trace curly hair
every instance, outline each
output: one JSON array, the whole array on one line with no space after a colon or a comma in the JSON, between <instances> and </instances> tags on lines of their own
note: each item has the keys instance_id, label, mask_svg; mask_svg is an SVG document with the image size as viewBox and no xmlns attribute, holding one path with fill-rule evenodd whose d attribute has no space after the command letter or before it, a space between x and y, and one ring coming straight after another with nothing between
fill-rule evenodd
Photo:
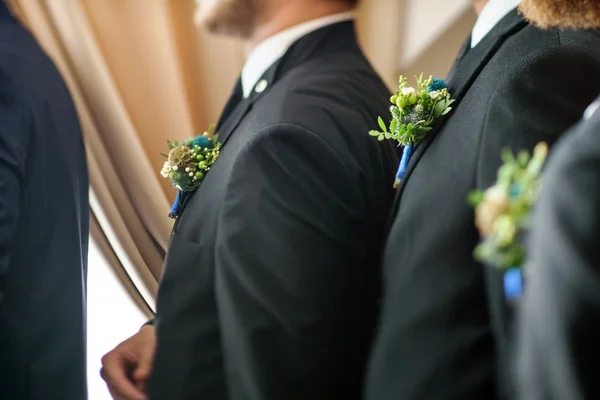
<instances>
[{"instance_id":1,"label":"curly hair","mask_svg":"<svg viewBox=\"0 0 600 400\"><path fill-rule=\"evenodd\" d=\"M542 28L558 28L565 29L569 28L580 29L587 29L600 28L600 0L522 0L519 9L526 19L538 26Z\"/></svg>"}]
</instances>

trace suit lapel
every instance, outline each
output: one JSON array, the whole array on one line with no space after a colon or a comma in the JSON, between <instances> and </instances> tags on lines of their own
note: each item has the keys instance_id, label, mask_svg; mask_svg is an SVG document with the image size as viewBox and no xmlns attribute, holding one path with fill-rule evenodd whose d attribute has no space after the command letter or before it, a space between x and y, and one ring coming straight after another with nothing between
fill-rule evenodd
<instances>
[{"instance_id":1,"label":"suit lapel","mask_svg":"<svg viewBox=\"0 0 600 400\"><path fill-rule=\"evenodd\" d=\"M257 82L257 87L262 84L263 85L260 91L255 90L250 94L248 98L244 98L241 92L237 98L232 98L227 104L217 127L217 132L219 135L219 140L224 147L246 115L251 111L252 107L261 97L265 95L271 85L275 83L276 77L276 72L281 62L282 61L278 61L265 72L261 78ZM238 80L240 92L241 90L241 80ZM239 88L236 85L236 90Z\"/></svg>"},{"instance_id":2,"label":"suit lapel","mask_svg":"<svg viewBox=\"0 0 600 400\"><path fill-rule=\"evenodd\" d=\"M528 23L518 14L517 10L513 10L498 23L494 28L477 46L469 50L470 40L466 41L452 69L448 83L450 93L457 101L453 104L453 108L457 107L465 94L469 89L480 73L508 37L520 30ZM452 116L452 111L449 114L439 119L434 128L421 143L416 146L403 179L396 193L389 222L390 228L395 217L401 197L407 182L422 156L428 147L442 128L447 120Z\"/></svg>"},{"instance_id":3,"label":"suit lapel","mask_svg":"<svg viewBox=\"0 0 600 400\"><path fill-rule=\"evenodd\" d=\"M216 127L216 131L218 132L226 120L230 116L237 106L241 101L243 97L243 91L241 79L242 78L238 78L232 94L228 100L223 110L219 120Z\"/></svg>"},{"instance_id":4,"label":"suit lapel","mask_svg":"<svg viewBox=\"0 0 600 400\"><path fill-rule=\"evenodd\" d=\"M223 144L235 129L240 122L250 109L251 105L251 101L243 98L243 92L241 78L239 78L232 94L224 108L218 123L216 127L216 131L219 135L219 140Z\"/></svg>"},{"instance_id":5,"label":"suit lapel","mask_svg":"<svg viewBox=\"0 0 600 400\"><path fill-rule=\"evenodd\" d=\"M452 82L455 80L454 77L456 73L458 65L460 65L460 63L467 55L471 48L471 36L470 34L461 47L457 56L450 71L447 76L447 82Z\"/></svg>"},{"instance_id":6,"label":"suit lapel","mask_svg":"<svg viewBox=\"0 0 600 400\"><path fill-rule=\"evenodd\" d=\"M253 102L248 99L242 99L237 105L218 130L219 140L223 146L230 137L244 117L250 110L252 106Z\"/></svg>"},{"instance_id":7,"label":"suit lapel","mask_svg":"<svg viewBox=\"0 0 600 400\"><path fill-rule=\"evenodd\" d=\"M243 116L241 115L234 115L238 109L243 99L243 92L241 79L238 79L233 91L224 108L216 127L216 131L221 137L221 131L228 131L228 123L230 119L234 118L239 121ZM183 213L184 208L194 192L182 192L180 199L180 208L179 216ZM178 217L174 227L176 227L180 218Z\"/></svg>"}]
</instances>

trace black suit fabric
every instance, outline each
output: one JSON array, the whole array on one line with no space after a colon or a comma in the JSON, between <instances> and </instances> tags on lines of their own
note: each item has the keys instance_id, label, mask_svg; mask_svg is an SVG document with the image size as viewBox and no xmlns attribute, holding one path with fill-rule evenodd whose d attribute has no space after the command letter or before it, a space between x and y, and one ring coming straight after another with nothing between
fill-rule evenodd
<instances>
[{"instance_id":1,"label":"black suit fabric","mask_svg":"<svg viewBox=\"0 0 600 400\"><path fill-rule=\"evenodd\" d=\"M324 27L298 40L261 78L268 82L267 89L242 100L239 81L217 129L224 146L220 156L198 190L184 198L184 209L174 227L158 297L156 328L158 344L150 386L150 399L281 400L360 399L367 355L372 341L380 294L380 258L387 216L393 198L392 182L398 162L398 150L390 143L379 143L367 134L377 126L376 116L388 113L389 92L358 48L352 21Z\"/></svg>"},{"instance_id":2,"label":"black suit fabric","mask_svg":"<svg viewBox=\"0 0 600 400\"><path fill-rule=\"evenodd\" d=\"M485 280L484 266L474 260L473 251L480 238L474 223L474 211L467 203L468 193L475 188L486 189L496 182L502 148L531 151L540 140L551 143L579 118L600 89L600 33L596 31L542 31L526 23L515 11L509 14L474 48L464 50L454 66L449 78L450 93L457 99L452 112L416 147L396 196L389 235L383 259L384 292L381 321L368 372L366 396L367 400L489 399L500 398L502 391L497 382L498 368L503 367L502 350L495 347L507 341L503 332L493 332L488 303L486 285L498 284Z\"/></svg>"},{"instance_id":3,"label":"black suit fabric","mask_svg":"<svg viewBox=\"0 0 600 400\"><path fill-rule=\"evenodd\" d=\"M85 291L89 219L87 170L82 136L75 108L65 84L56 68L31 35L13 19L4 3L0 0L0 398L8 400L82 400L86 398L85 321Z\"/></svg>"},{"instance_id":4,"label":"black suit fabric","mask_svg":"<svg viewBox=\"0 0 600 400\"><path fill-rule=\"evenodd\" d=\"M531 238L528 249L527 286L520 317L519 338L516 355L518 363L517 387L520 399L600 399L600 383L597 378L600 353L600 245L600 111L589 120L582 122L568 133L551 155L543 179L542 193L535 210Z\"/></svg>"}]
</instances>

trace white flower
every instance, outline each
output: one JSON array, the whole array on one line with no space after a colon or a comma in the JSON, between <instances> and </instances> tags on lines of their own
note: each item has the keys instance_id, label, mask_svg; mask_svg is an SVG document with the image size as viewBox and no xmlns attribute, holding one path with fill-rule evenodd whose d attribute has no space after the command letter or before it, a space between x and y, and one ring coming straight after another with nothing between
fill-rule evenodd
<instances>
[{"instance_id":1,"label":"white flower","mask_svg":"<svg viewBox=\"0 0 600 400\"><path fill-rule=\"evenodd\" d=\"M194 175L194 173L190 172L189 175L191 177L195 176Z\"/></svg>"},{"instance_id":2,"label":"white flower","mask_svg":"<svg viewBox=\"0 0 600 400\"><path fill-rule=\"evenodd\" d=\"M440 92L438 91L433 91L429 93L431 98L431 99L435 100L435 99L439 98L440 94Z\"/></svg>"},{"instance_id":3,"label":"white flower","mask_svg":"<svg viewBox=\"0 0 600 400\"><path fill-rule=\"evenodd\" d=\"M160 173L161 173L162 176L166 178L168 177L172 169L171 165L167 160L163 166L163 167Z\"/></svg>"},{"instance_id":4,"label":"white flower","mask_svg":"<svg viewBox=\"0 0 600 400\"><path fill-rule=\"evenodd\" d=\"M185 172L190 172L190 168L188 167L186 167L185 170Z\"/></svg>"},{"instance_id":5,"label":"white flower","mask_svg":"<svg viewBox=\"0 0 600 400\"><path fill-rule=\"evenodd\" d=\"M404 96L408 96L414 94L415 94L415 89L411 87L407 87L402 89L402 93Z\"/></svg>"},{"instance_id":6,"label":"white flower","mask_svg":"<svg viewBox=\"0 0 600 400\"><path fill-rule=\"evenodd\" d=\"M171 168L175 171L177 171L178 170L178 166L176 165Z\"/></svg>"}]
</instances>

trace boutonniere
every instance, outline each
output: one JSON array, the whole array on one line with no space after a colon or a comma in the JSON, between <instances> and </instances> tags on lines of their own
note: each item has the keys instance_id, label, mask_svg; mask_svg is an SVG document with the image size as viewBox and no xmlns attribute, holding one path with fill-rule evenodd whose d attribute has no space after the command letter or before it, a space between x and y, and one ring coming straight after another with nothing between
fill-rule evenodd
<instances>
[{"instance_id":1,"label":"boutonniere","mask_svg":"<svg viewBox=\"0 0 600 400\"><path fill-rule=\"evenodd\" d=\"M188 139L180 143L167 141L168 146L170 150L168 154L160 153L168 160L164 163L161 173L162 176L171 180L172 186L180 190L169 215L172 218L176 218L180 210L180 201L182 193L194 191L200 186L203 181L205 176L220 154L221 144L218 140L218 135L214 135L214 125L211 125L207 131L202 135Z\"/></svg>"},{"instance_id":2,"label":"boutonniere","mask_svg":"<svg viewBox=\"0 0 600 400\"><path fill-rule=\"evenodd\" d=\"M523 238L529 228L530 220L530 214L539 194L541 187L541 171L547 155L548 147L545 143L539 143L535 148L532 156L526 151L521 152L515 157L510 150L503 150L502 155L503 165L499 168L497 182L486 191L476 190L469 194L469 203L475 207L475 224L483 239L474 251L475 260L497 267L504 272L505 290L507 294L513 293L516 298L521 292L522 278L521 269L524 264L526 255Z\"/></svg>"},{"instance_id":3,"label":"boutonniere","mask_svg":"<svg viewBox=\"0 0 600 400\"><path fill-rule=\"evenodd\" d=\"M373 130L368 133L378 138L378 140L391 139L395 140L404 147L402 156L394 184L394 188L398 187L407 167L414 145L422 141L428 132L432 130L438 118L452 110L450 106L455 100L451 98L447 84L444 80L430 76L427 80L423 80L423 74L418 78L416 78L417 88L407 87L407 80L404 76L400 76L399 83L399 89L390 99L392 105L390 109L392 119L388 128L380 116L378 120L381 131Z\"/></svg>"}]
</instances>

